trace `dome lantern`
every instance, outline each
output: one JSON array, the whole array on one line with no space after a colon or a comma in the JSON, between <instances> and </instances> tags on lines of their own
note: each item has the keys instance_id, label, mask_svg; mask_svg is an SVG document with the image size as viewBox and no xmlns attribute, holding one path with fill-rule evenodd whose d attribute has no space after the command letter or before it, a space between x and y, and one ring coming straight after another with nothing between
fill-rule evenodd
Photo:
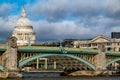
<instances>
[{"instance_id":1,"label":"dome lantern","mask_svg":"<svg viewBox=\"0 0 120 80\"><path fill-rule=\"evenodd\" d=\"M26 11L23 5L22 10L21 17L26 18Z\"/></svg>"}]
</instances>

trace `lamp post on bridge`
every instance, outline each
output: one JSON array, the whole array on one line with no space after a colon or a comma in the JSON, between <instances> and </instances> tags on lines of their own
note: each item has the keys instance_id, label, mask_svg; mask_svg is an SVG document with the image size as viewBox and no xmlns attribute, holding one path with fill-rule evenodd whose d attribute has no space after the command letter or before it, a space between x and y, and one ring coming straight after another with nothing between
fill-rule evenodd
<instances>
[{"instance_id":1,"label":"lamp post on bridge","mask_svg":"<svg viewBox=\"0 0 120 80\"><path fill-rule=\"evenodd\" d=\"M60 44L60 48L62 48L62 44L63 40L61 39L59 39Z\"/></svg>"},{"instance_id":2,"label":"lamp post on bridge","mask_svg":"<svg viewBox=\"0 0 120 80\"><path fill-rule=\"evenodd\" d=\"M62 46L62 41L64 40L60 39L59 42L60 40L60 45L61 53L67 53L67 52Z\"/></svg>"}]
</instances>

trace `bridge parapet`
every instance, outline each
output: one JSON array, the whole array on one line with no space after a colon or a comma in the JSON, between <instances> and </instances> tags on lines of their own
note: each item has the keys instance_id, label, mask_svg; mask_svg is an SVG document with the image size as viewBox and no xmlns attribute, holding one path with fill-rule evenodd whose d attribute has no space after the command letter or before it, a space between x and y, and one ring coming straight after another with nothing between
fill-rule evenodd
<instances>
[{"instance_id":1,"label":"bridge parapet","mask_svg":"<svg viewBox=\"0 0 120 80\"><path fill-rule=\"evenodd\" d=\"M0 44L0 48L6 48L6 45L4 44Z\"/></svg>"}]
</instances>

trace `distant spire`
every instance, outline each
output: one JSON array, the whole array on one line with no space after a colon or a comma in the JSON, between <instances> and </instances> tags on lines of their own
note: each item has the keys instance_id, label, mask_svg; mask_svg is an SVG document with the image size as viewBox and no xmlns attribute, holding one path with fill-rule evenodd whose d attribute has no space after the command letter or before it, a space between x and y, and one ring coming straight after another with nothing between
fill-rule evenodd
<instances>
[{"instance_id":1,"label":"distant spire","mask_svg":"<svg viewBox=\"0 0 120 80\"><path fill-rule=\"evenodd\" d=\"M22 12L21 17L25 18L26 16L26 11L24 6L22 6Z\"/></svg>"}]
</instances>

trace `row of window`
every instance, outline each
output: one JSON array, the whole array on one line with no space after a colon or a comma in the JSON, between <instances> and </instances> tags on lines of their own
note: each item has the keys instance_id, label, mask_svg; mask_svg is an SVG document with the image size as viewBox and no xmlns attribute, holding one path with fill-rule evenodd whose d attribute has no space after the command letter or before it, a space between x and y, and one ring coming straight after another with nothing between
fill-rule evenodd
<instances>
[{"instance_id":1,"label":"row of window","mask_svg":"<svg viewBox=\"0 0 120 80\"><path fill-rule=\"evenodd\" d=\"M17 35L35 35L35 33L17 33Z\"/></svg>"},{"instance_id":2,"label":"row of window","mask_svg":"<svg viewBox=\"0 0 120 80\"><path fill-rule=\"evenodd\" d=\"M112 45L120 46L120 43L115 43Z\"/></svg>"},{"instance_id":3,"label":"row of window","mask_svg":"<svg viewBox=\"0 0 120 80\"><path fill-rule=\"evenodd\" d=\"M29 38L27 36L23 37L22 36L18 36L17 39L20 40L28 40ZM30 40L33 39L35 38L30 36Z\"/></svg>"},{"instance_id":4,"label":"row of window","mask_svg":"<svg viewBox=\"0 0 120 80\"><path fill-rule=\"evenodd\" d=\"M91 44L82 44L79 46L84 47L89 47L94 46L98 46L98 44L97 43L93 43ZM110 43L104 43L104 45L109 46L112 44ZM119 43L119 45L120 45L120 44Z\"/></svg>"},{"instance_id":5,"label":"row of window","mask_svg":"<svg viewBox=\"0 0 120 80\"><path fill-rule=\"evenodd\" d=\"M94 43L90 44L80 44L81 47L87 47L90 46L88 47L94 46L98 46L98 44L97 43ZM112 45L116 46L120 46L120 43L111 43L113 44L109 43L104 43L104 45L109 46L114 46Z\"/></svg>"}]
</instances>

